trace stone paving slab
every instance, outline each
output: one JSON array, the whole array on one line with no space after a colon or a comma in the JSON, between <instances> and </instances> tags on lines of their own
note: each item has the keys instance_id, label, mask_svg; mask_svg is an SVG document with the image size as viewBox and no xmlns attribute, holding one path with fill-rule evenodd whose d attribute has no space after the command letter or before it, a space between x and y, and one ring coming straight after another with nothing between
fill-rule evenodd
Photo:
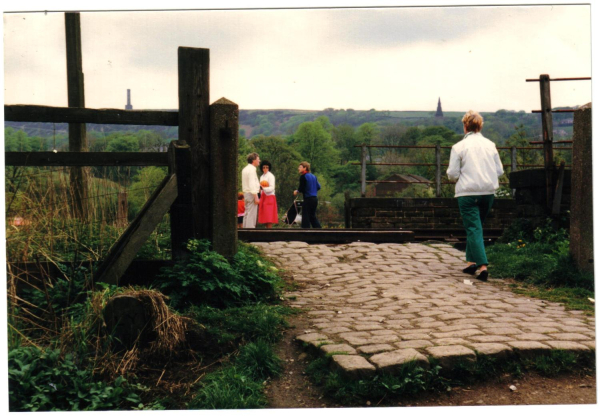
<instances>
[{"instance_id":1,"label":"stone paving slab","mask_svg":"<svg viewBox=\"0 0 600 416\"><path fill-rule=\"evenodd\" d=\"M582 311L568 311L560 304L514 294L492 276L488 282L481 282L461 272L464 265L464 253L444 244L379 244L358 242L345 245L310 245L300 242L255 243L279 267L289 270L301 288L287 295L292 306L305 309L314 332L298 335L297 340L322 353L342 353L348 355L333 355L334 364L351 377L365 377L376 372L396 368L403 357L415 351L421 360L434 356L447 368L462 360L475 360L477 355L509 359L514 355L527 358L545 354L554 349L590 354L595 350L595 318L584 315ZM474 285L464 284L464 279L469 279Z\"/></svg>"}]
</instances>

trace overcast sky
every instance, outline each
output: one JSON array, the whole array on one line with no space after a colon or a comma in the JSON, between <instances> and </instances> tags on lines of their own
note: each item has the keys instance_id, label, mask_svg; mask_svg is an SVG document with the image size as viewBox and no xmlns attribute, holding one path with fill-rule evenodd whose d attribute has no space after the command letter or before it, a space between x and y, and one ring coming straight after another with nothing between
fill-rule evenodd
<instances>
[{"instance_id":1,"label":"overcast sky","mask_svg":"<svg viewBox=\"0 0 600 416\"><path fill-rule=\"evenodd\" d=\"M540 107L538 83L525 83L525 78L536 78L544 72L556 77L591 77L590 6L573 4L561 6L437 7L337 9L108 12L82 12L81 20L86 107L123 108L126 102L126 89L131 88L133 109L177 108L177 46L210 48L210 101L225 97L239 104L241 109L306 109L343 108L389 110L434 110L439 96L445 111L512 109L529 111ZM5 104L67 105L64 26L64 13L4 14ZM552 83L552 105L557 106L580 105L591 101L591 81Z\"/></svg>"}]
</instances>

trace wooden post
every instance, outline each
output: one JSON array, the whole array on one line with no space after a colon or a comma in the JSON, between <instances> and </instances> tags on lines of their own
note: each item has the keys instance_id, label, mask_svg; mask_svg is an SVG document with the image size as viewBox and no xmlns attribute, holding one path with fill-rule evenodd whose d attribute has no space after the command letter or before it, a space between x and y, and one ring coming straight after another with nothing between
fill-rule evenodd
<instances>
[{"instance_id":1,"label":"wooden post","mask_svg":"<svg viewBox=\"0 0 600 416\"><path fill-rule=\"evenodd\" d=\"M543 73L540 77L540 88L542 119L543 138L544 146L544 161L546 176L546 200L548 212L552 209L553 193L554 184L553 181L554 172L553 149L553 129L551 100L549 75Z\"/></svg>"},{"instance_id":2,"label":"wooden post","mask_svg":"<svg viewBox=\"0 0 600 416\"><path fill-rule=\"evenodd\" d=\"M436 172L435 176L436 186L436 197L440 197L441 195L441 147L438 143L436 146L435 152L436 160Z\"/></svg>"},{"instance_id":3,"label":"wooden post","mask_svg":"<svg viewBox=\"0 0 600 416\"><path fill-rule=\"evenodd\" d=\"M126 191L122 191L124 192L119 192L118 197L118 202L117 219L116 223L118 227L126 226L128 222L127 220L128 214L128 201L127 197L128 195Z\"/></svg>"},{"instance_id":4,"label":"wooden post","mask_svg":"<svg viewBox=\"0 0 600 416\"><path fill-rule=\"evenodd\" d=\"M210 106L210 138L211 158L210 173L212 189L212 244L213 250L227 258L232 258L237 252L237 210L238 138L239 114L238 105L222 97Z\"/></svg>"},{"instance_id":5,"label":"wooden post","mask_svg":"<svg viewBox=\"0 0 600 416\"><path fill-rule=\"evenodd\" d=\"M351 219L350 195L350 191L345 191L344 194L345 201L344 202L344 210L345 228L348 229L352 228Z\"/></svg>"},{"instance_id":6,"label":"wooden post","mask_svg":"<svg viewBox=\"0 0 600 416\"><path fill-rule=\"evenodd\" d=\"M185 243L194 237L193 207L192 202L191 152L190 147L185 141L179 140L170 142L168 150L169 164L169 174L174 174L177 178L177 197L172 205L170 209L171 240L172 260L185 260L189 254L185 248Z\"/></svg>"},{"instance_id":7,"label":"wooden post","mask_svg":"<svg viewBox=\"0 0 600 416\"><path fill-rule=\"evenodd\" d=\"M365 197L366 195L366 165L367 149L365 144L363 144L361 150L361 158L362 162L361 171L361 197Z\"/></svg>"},{"instance_id":8,"label":"wooden post","mask_svg":"<svg viewBox=\"0 0 600 416\"><path fill-rule=\"evenodd\" d=\"M511 149L511 173L516 172L517 170L517 150L516 146L512 146ZM516 193L516 189L512 189L512 196L514 197Z\"/></svg>"},{"instance_id":9,"label":"wooden post","mask_svg":"<svg viewBox=\"0 0 600 416\"><path fill-rule=\"evenodd\" d=\"M66 52L67 60L68 107L85 107L84 86L84 76L82 70L82 55L80 21L80 13L65 13ZM73 216L84 219L89 215L88 202L88 186L87 169L83 167L74 167L70 169L70 178L73 201ZM76 152L83 152L87 150L86 125L81 123L69 123L69 151Z\"/></svg>"},{"instance_id":10,"label":"wooden post","mask_svg":"<svg viewBox=\"0 0 600 416\"><path fill-rule=\"evenodd\" d=\"M560 213L560 208L563 188L564 178L565 163L566 162L562 161L559 168L554 200L553 199L552 214L554 216L558 216Z\"/></svg>"},{"instance_id":11,"label":"wooden post","mask_svg":"<svg viewBox=\"0 0 600 416\"><path fill-rule=\"evenodd\" d=\"M211 224L212 214L211 198L212 194L212 180L210 176L210 160L211 156L209 126L209 49L178 47L179 126L179 139L184 141L191 147L191 163L193 222L193 232L195 238L212 240L212 228Z\"/></svg>"}]
</instances>

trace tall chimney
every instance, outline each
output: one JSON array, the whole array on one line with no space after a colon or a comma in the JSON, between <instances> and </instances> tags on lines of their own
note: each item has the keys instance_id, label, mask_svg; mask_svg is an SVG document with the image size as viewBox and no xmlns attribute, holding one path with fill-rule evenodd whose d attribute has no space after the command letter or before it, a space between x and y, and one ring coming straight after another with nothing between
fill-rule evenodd
<instances>
[{"instance_id":1,"label":"tall chimney","mask_svg":"<svg viewBox=\"0 0 600 416\"><path fill-rule=\"evenodd\" d=\"M127 89L127 103L125 107L126 110L132 110L131 100L130 93L130 89Z\"/></svg>"}]
</instances>

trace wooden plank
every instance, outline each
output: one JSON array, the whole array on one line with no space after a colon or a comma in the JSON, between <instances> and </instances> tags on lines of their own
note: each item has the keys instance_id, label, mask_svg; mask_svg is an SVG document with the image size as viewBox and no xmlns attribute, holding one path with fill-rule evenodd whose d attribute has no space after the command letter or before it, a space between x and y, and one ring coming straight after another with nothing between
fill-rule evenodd
<instances>
[{"instance_id":1,"label":"wooden plank","mask_svg":"<svg viewBox=\"0 0 600 416\"><path fill-rule=\"evenodd\" d=\"M549 75L543 73L540 77L540 90L542 117L543 142L544 148L544 162L546 175L546 205L549 212L552 207L554 184L553 180L554 172L553 147L553 129L551 100Z\"/></svg>"},{"instance_id":2,"label":"wooden plank","mask_svg":"<svg viewBox=\"0 0 600 416\"><path fill-rule=\"evenodd\" d=\"M170 212L171 240L172 258L175 260L183 260L187 258L189 253L185 248L186 242L194 237L193 220L192 191L191 164L191 151L189 146L185 141L179 140L170 142L169 151L169 172L177 175L177 180L178 195L171 207Z\"/></svg>"},{"instance_id":3,"label":"wooden plank","mask_svg":"<svg viewBox=\"0 0 600 416\"><path fill-rule=\"evenodd\" d=\"M196 238L206 238L212 241L211 210L210 201L212 193L212 185L210 175L209 95L209 49L178 47L178 84L179 106L179 139L186 141L191 148L192 170L192 199L194 210L194 233Z\"/></svg>"},{"instance_id":4,"label":"wooden plank","mask_svg":"<svg viewBox=\"0 0 600 416\"><path fill-rule=\"evenodd\" d=\"M168 175L155 191L143 207L138 215L117 241L111 248L106 258L101 265L94 277L94 282L103 282L118 285L121 277L127 269L144 243L168 211L175 200L177 196L177 180L176 175Z\"/></svg>"},{"instance_id":5,"label":"wooden plank","mask_svg":"<svg viewBox=\"0 0 600 416\"><path fill-rule=\"evenodd\" d=\"M238 105L222 97L210 106L210 135L211 161L210 170L212 190L211 202L212 210L211 220L212 224L212 249L227 258L231 258L238 252L237 229L238 151L238 138L239 112Z\"/></svg>"},{"instance_id":6,"label":"wooden plank","mask_svg":"<svg viewBox=\"0 0 600 416\"><path fill-rule=\"evenodd\" d=\"M366 161L367 149L366 145L362 144L361 155L361 197L366 197Z\"/></svg>"},{"instance_id":7,"label":"wooden plank","mask_svg":"<svg viewBox=\"0 0 600 416\"><path fill-rule=\"evenodd\" d=\"M147 125L178 126L179 120L179 113L175 111L133 110L111 109L74 108L64 107L57 107L33 105L4 105L5 121L24 122L81 123L104 124L135 125Z\"/></svg>"},{"instance_id":8,"label":"wooden plank","mask_svg":"<svg viewBox=\"0 0 600 416\"><path fill-rule=\"evenodd\" d=\"M84 85L84 75L82 71L82 54L80 20L80 13L65 13L66 56L67 68L68 106L85 108ZM75 167L70 170L70 182L72 190L73 199L73 203L72 207L74 216L85 219L89 216L88 181L88 173L85 168ZM86 152L88 147L87 143L86 126L82 123L69 123L69 151L74 152Z\"/></svg>"},{"instance_id":9,"label":"wooden plank","mask_svg":"<svg viewBox=\"0 0 600 416\"><path fill-rule=\"evenodd\" d=\"M436 159L436 175L435 179L436 185L436 197L441 197L441 188L442 182L441 177L442 179L441 149L440 144L436 145L435 155Z\"/></svg>"},{"instance_id":10,"label":"wooden plank","mask_svg":"<svg viewBox=\"0 0 600 416\"><path fill-rule=\"evenodd\" d=\"M256 242L291 241L300 241L312 244L342 244L360 241L361 242L372 242L376 243L391 242L402 243L414 241L414 234L410 231L379 231L367 230L363 231L349 230L342 231L331 229L301 229L275 230L238 229L238 238L243 241Z\"/></svg>"},{"instance_id":11,"label":"wooden plank","mask_svg":"<svg viewBox=\"0 0 600 416\"><path fill-rule=\"evenodd\" d=\"M168 166L168 153L160 152L60 152L56 153L52 152L5 152L5 165L8 166Z\"/></svg>"}]
</instances>

